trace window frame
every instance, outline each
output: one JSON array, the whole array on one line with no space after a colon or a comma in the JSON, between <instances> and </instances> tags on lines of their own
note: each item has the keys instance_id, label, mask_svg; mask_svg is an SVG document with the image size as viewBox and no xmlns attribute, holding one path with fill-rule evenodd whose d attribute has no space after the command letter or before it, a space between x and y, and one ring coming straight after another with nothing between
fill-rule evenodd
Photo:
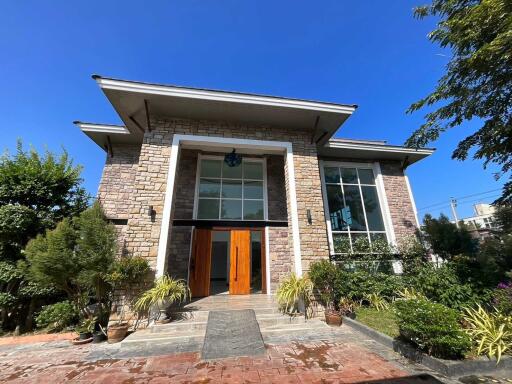
<instances>
[{"instance_id":1,"label":"window frame","mask_svg":"<svg viewBox=\"0 0 512 384\"><path fill-rule=\"evenodd\" d=\"M394 245L395 241L392 223L384 187L379 162L370 163L362 162L332 161L320 161L320 171L321 183L324 206L324 211L328 234L329 248L331 256L343 256L349 253L335 252L334 245L334 235L339 234L344 234L348 235L351 252L354 252L352 244L352 234L366 234L369 244L371 244L371 233L385 234L387 242L391 245ZM327 185L339 185L343 194L343 202L345 206L345 195L343 187L344 184L340 174L340 179L339 183L326 183L325 178L325 167L369 169L373 172L375 184L360 183L359 176L357 183L344 183L346 184L358 187L361 199L366 228L364 231L355 231L348 228L344 231L338 230L333 230L330 215L327 192ZM362 193L362 186L372 186L376 188L378 200L384 227L384 231L371 231L368 227L368 221Z\"/></svg>"},{"instance_id":2,"label":"window frame","mask_svg":"<svg viewBox=\"0 0 512 384\"><path fill-rule=\"evenodd\" d=\"M241 178L222 178L222 172L220 178L212 177L204 177L210 179L219 180L221 185L221 194L219 198L207 197L201 197L201 199L219 200L219 214L217 219L204 219L198 218L199 194L201 166L202 160L220 160L222 163L225 157L221 155L206 155L199 153L197 158L196 175L194 199L193 216L193 220L214 221L243 222L244 221L268 221L268 214L267 179L267 169L266 158L246 157L242 157L242 162L246 162L261 163L263 176L262 180L258 179L245 179L243 173ZM232 200L241 201L242 203L241 219L224 219L219 216L222 208L222 200ZM222 184L223 180L236 180L242 182L242 193L241 198L226 198L222 197ZM263 219L244 219L244 201L263 201ZM262 199L244 199L244 181L255 181L262 182L263 190L263 195Z\"/></svg>"}]
</instances>

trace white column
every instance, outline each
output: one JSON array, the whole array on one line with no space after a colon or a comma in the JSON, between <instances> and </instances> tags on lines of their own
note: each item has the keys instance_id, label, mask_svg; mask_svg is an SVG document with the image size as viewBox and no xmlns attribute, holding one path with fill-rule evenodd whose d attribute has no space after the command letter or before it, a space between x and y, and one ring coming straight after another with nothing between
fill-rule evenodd
<instances>
[{"instance_id":1,"label":"white column","mask_svg":"<svg viewBox=\"0 0 512 384\"><path fill-rule=\"evenodd\" d=\"M172 205L177 168L180 145L180 138L176 135L174 135L172 145L167 179L167 183L164 201L164 207L162 217L161 228L158 247L156 271L156 277L161 277L165 272L167 261L167 245L170 240L170 236L169 232L170 226Z\"/></svg>"},{"instance_id":2,"label":"white column","mask_svg":"<svg viewBox=\"0 0 512 384\"><path fill-rule=\"evenodd\" d=\"M292 233L293 247L295 271L297 276L302 276L301 248L300 243L300 239L298 215L297 200L296 191L295 176L292 145L290 144L286 146L286 161L288 173L288 189L290 202Z\"/></svg>"}]
</instances>

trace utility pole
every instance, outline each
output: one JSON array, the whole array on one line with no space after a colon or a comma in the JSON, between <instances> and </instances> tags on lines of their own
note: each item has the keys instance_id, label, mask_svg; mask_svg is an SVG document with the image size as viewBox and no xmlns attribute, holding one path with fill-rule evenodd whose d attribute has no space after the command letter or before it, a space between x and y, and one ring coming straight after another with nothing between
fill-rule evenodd
<instances>
[{"instance_id":1,"label":"utility pole","mask_svg":"<svg viewBox=\"0 0 512 384\"><path fill-rule=\"evenodd\" d=\"M450 203L452 212L455 222L457 228L459 228L459 220L457 216L456 208L457 204L457 200L455 198L451 198L451 199Z\"/></svg>"}]
</instances>

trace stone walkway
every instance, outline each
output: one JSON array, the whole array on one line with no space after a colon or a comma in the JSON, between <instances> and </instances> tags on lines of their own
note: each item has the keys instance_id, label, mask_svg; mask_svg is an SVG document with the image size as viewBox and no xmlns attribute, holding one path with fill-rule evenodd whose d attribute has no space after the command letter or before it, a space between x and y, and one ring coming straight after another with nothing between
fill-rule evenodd
<instances>
[{"instance_id":1,"label":"stone walkway","mask_svg":"<svg viewBox=\"0 0 512 384\"><path fill-rule=\"evenodd\" d=\"M264 356L231 358L208 361L200 361L200 346L169 344L163 345L153 344L142 347L125 349L119 344L90 344L82 346L72 346L69 341L64 341L4 346L0 346L0 383L124 383L128 384L141 383L147 384L170 383L276 383L280 384L295 383L376 383L395 384L418 383L429 384L440 383L455 384L460 382L440 376L420 365L412 363L347 326L343 326L319 333L312 331L286 335L281 334L265 339L266 350ZM494 378L487 380L466 381L467 384L508 383Z\"/></svg>"},{"instance_id":2,"label":"stone walkway","mask_svg":"<svg viewBox=\"0 0 512 384\"><path fill-rule=\"evenodd\" d=\"M261 357L248 357L230 358L211 361L200 361L199 353L183 353L170 355L121 359L88 360L89 354L96 346L90 344L82 347L70 347L61 343L48 344L33 348L20 348L16 352L0 351L0 382L17 383L175 383L338 383L372 382L403 383L418 381L426 384L440 382L433 379L412 378L410 373L377 355L356 345L318 342L307 344L294 343L289 345L268 346L265 355Z\"/></svg>"}]
</instances>

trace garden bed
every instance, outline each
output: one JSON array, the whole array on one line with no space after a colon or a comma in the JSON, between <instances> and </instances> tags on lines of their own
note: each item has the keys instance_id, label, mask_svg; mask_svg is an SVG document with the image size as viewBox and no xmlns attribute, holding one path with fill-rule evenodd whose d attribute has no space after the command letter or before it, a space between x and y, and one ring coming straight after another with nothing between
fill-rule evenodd
<instances>
[{"instance_id":1,"label":"garden bed","mask_svg":"<svg viewBox=\"0 0 512 384\"><path fill-rule=\"evenodd\" d=\"M357 321L386 335L394 338L399 336L399 330L395 315L391 309L387 309L378 311L374 308L362 307L363 306L356 308L355 312Z\"/></svg>"},{"instance_id":2,"label":"garden bed","mask_svg":"<svg viewBox=\"0 0 512 384\"><path fill-rule=\"evenodd\" d=\"M390 348L413 361L424 365L429 368L448 376L458 377L464 375L492 373L498 369L512 370L512 356L502 356L500 363L496 366L496 361L483 357L473 359L461 360L446 360L433 357L428 355L414 347L405 341L397 338L393 338L383 333L356 320L344 316L343 323L357 330L376 341ZM383 320L387 315L382 316Z\"/></svg>"}]
</instances>

